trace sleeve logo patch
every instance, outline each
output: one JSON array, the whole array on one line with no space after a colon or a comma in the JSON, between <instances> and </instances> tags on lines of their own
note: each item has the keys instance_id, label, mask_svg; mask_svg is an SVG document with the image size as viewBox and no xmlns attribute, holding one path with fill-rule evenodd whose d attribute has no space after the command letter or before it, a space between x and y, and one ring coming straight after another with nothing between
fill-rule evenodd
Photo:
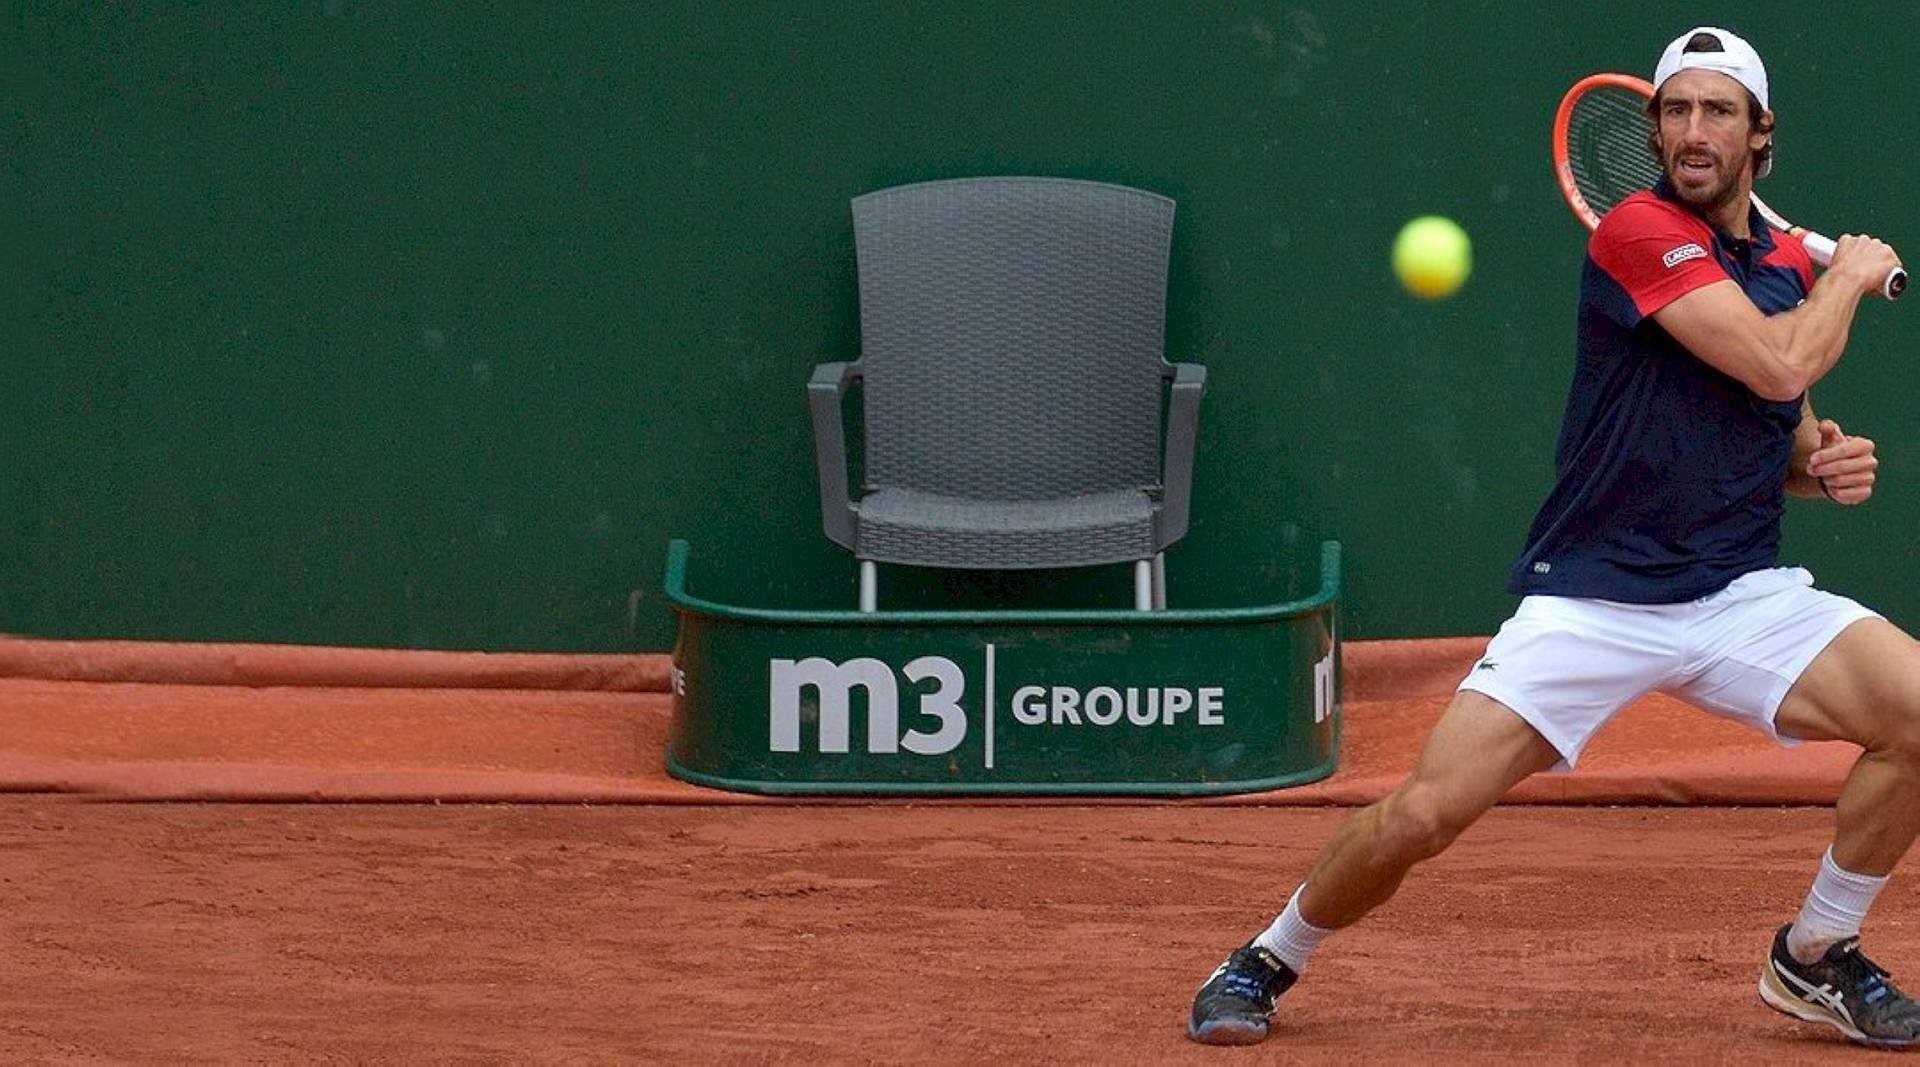
<instances>
[{"instance_id":1,"label":"sleeve logo patch","mask_svg":"<svg viewBox=\"0 0 1920 1067\"><path fill-rule=\"evenodd\" d=\"M1689 242L1666 253L1663 258L1663 264L1668 270L1683 262L1708 256L1706 250L1697 243Z\"/></svg>"}]
</instances>

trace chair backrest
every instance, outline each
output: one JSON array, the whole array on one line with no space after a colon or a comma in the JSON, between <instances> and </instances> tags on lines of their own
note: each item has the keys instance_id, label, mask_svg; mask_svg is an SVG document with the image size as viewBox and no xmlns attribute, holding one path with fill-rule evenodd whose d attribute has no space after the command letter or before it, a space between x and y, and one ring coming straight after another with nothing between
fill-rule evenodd
<instances>
[{"instance_id":1,"label":"chair backrest","mask_svg":"<svg viewBox=\"0 0 1920 1067\"><path fill-rule=\"evenodd\" d=\"M983 499L1038 499L1158 484L1167 272L1175 203L1156 194L1104 183L1039 177L991 177L929 182L874 191L853 200L859 283L867 480L872 486L920 489Z\"/></svg>"}]
</instances>

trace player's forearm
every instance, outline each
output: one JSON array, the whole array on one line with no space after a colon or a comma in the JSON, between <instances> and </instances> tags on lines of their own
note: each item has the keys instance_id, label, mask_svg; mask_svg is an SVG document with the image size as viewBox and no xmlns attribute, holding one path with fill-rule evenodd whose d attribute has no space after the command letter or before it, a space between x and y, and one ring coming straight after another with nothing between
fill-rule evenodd
<instances>
[{"instance_id":1,"label":"player's forearm","mask_svg":"<svg viewBox=\"0 0 1920 1067\"><path fill-rule=\"evenodd\" d=\"M1807 473L1802 465L1790 470L1785 485L1785 492L1791 496L1804 499L1824 497L1825 492L1820 479Z\"/></svg>"},{"instance_id":2,"label":"player's forearm","mask_svg":"<svg viewBox=\"0 0 1920 1067\"><path fill-rule=\"evenodd\" d=\"M1821 480L1808 472L1809 463L1820 442L1819 421L1811 405L1811 397L1809 392L1801 397L1801 417L1795 428L1785 487L1786 493L1791 496L1805 498L1821 496L1825 492Z\"/></svg>"},{"instance_id":3,"label":"player's forearm","mask_svg":"<svg viewBox=\"0 0 1920 1067\"><path fill-rule=\"evenodd\" d=\"M1766 341L1767 372L1763 387L1755 390L1772 399L1786 400L1802 394L1835 366L1844 350L1860 297L1858 290L1827 274L1816 283L1805 302L1793 310L1766 318Z\"/></svg>"},{"instance_id":4,"label":"player's forearm","mask_svg":"<svg viewBox=\"0 0 1920 1067\"><path fill-rule=\"evenodd\" d=\"M1817 432L1809 442L1807 434L1796 432L1795 445L1790 461L1784 490L1788 495L1799 498L1818 498L1826 495L1820 479L1808 472L1808 463L1818 443ZM1814 420L1809 408L1803 418L1803 426L1814 425Z\"/></svg>"}]
</instances>

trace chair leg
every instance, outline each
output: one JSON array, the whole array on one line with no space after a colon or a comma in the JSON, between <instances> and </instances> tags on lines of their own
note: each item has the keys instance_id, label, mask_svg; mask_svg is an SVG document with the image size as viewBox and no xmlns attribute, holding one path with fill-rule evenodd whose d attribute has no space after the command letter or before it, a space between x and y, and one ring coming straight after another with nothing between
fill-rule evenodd
<instances>
[{"instance_id":1,"label":"chair leg","mask_svg":"<svg viewBox=\"0 0 1920 1067\"><path fill-rule=\"evenodd\" d=\"M1153 560L1152 582L1153 586L1153 609L1158 610L1166 610L1167 604L1164 551L1156 554Z\"/></svg>"},{"instance_id":2,"label":"chair leg","mask_svg":"<svg viewBox=\"0 0 1920 1067\"><path fill-rule=\"evenodd\" d=\"M877 567L873 560L859 560L860 587L859 592L859 611L868 613L875 612L877 608Z\"/></svg>"},{"instance_id":3,"label":"chair leg","mask_svg":"<svg viewBox=\"0 0 1920 1067\"><path fill-rule=\"evenodd\" d=\"M1153 592L1152 561L1142 559L1134 563L1135 609L1143 611L1153 610Z\"/></svg>"}]
</instances>

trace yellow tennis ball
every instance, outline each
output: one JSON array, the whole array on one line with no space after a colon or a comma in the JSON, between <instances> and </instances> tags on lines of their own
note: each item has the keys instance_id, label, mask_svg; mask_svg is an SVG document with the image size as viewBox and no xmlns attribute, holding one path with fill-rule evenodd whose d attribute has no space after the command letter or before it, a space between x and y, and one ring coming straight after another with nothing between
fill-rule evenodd
<instances>
[{"instance_id":1,"label":"yellow tennis ball","mask_svg":"<svg viewBox=\"0 0 1920 1067\"><path fill-rule=\"evenodd\" d=\"M1391 261L1394 272L1404 287L1415 296L1430 300L1445 298L1456 292L1467 279L1471 269L1471 242L1463 229L1450 219L1435 214L1412 219L1399 231L1392 248Z\"/></svg>"}]
</instances>

